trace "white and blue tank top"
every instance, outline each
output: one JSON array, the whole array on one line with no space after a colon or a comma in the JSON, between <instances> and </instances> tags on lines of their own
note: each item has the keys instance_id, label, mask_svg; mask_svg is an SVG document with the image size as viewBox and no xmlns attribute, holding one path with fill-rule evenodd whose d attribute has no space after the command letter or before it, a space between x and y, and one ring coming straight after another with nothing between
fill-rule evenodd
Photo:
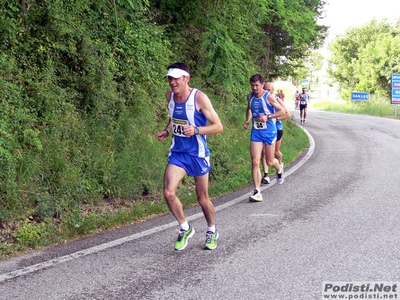
<instances>
[{"instance_id":1,"label":"white and blue tank top","mask_svg":"<svg viewBox=\"0 0 400 300\"><path fill-rule=\"evenodd\" d=\"M266 132L276 132L276 128L275 119L272 119L264 122L258 120L260 114L265 115L272 114L275 112L275 108L269 103L268 99L269 91L265 91L263 95L259 98L255 97L253 92L250 93L249 105L251 110L253 121L252 127L252 131L256 130Z\"/></svg>"},{"instance_id":2,"label":"white and blue tank top","mask_svg":"<svg viewBox=\"0 0 400 300\"><path fill-rule=\"evenodd\" d=\"M182 103L175 102L173 92L171 92L170 99L168 103L168 109L172 124L172 143L170 148L170 152L179 152L186 153L190 155L203 158L209 156L210 152L207 145L207 139L206 135L196 135L188 137L184 135L183 126L188 125L199 127L207 126L207 118L196 108L196 97L198 89L193 88L190 93L186 101Z\"/></svg>"}]
</instances>

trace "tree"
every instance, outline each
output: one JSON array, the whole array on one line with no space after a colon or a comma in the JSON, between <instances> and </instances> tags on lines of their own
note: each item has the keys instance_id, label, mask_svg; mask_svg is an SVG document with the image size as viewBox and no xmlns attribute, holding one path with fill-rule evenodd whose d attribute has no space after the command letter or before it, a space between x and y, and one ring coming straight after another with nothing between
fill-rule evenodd
<instances>
[{"instance_id":1,"label":"tree","mask_svg":"<svg viewBox=\"0 0 400 300\"><path fill-rule=\"evenodd\" d=\"M399 31L398 27L393 27L385 20L378 22L374 20L369 23L361 27L352 28L346 32L346 36L336 38L332 43L330 47L332 55L329 61L328 74L339 83L341 94L344 99L349 99L351 91L358 90L373 93L381 93L388 89L388 83L390 79L390 74L399 68L397 64L398 59L396 55L398 46L394 41L398 41Z\"/></svg>"},{"instance_id":2,"label":"tree","mask_svg":"<svg viewBox=\"0 0 400 300\"><path fill-rule=\"evenodd\" d=\"M319 48L325 37L326 27L318 25L316 21L322 14L322 8L325 2L318 0L303 1L295 0L286 1L280 0L247 1L235 0L230 1L210 0L195 0L191 1L155 1L154 8L159 10L155 13L157 23L166 25L166 35L174 42L175 47L180 49L179 59L184 59L191 64L194 70L207 79L207 85L215 86L224 93L229 92L236 93L238 84L247 86L249 77L256 72L261 73L270 80L279 76L290 74L293 68L292 61L306 57L307 50Z\"/></svg>"},{"instance_id":3,"label":"tree","mask_svg":"<svg viewBox=\"0 0 400 300\"><path fill-rule=\"evenodd\" d=\"M374 94L383 95L390 98L391 92L391 77L393 73L400 73L400 35L394 35L390 33L382 33L377 40L370 43L367 46L360 54L360 65L359 63L356 70L360 77L360 81L355 87L356 90L368 92Z\"/></svg>"},{"instance_id":4,"label":"tree","mask_svg":"<svg viewBox=\"0 0 400 300\"><path fill-rule=\"evenodd\" d=\"M308 70L310 77L310 82L312 83L314 80L313 76L314 72L321 70L323 62L324 57L323 56L321 53L314 51L306 58L305 65Z\"/></svg>"},{"instance_id":5,"label":"tree","mask_svg":"<svg viewBox=\"0 0 400 300\"><path fill-rule=\"evenodd\" d=\"M263 25L267 38L267 43L264 45L267 50L265 54L268 58L264 68L270 78L275 78L284 75L295 75L295 69L299 68L299 63L307 57L310 50L317 49L321 46L325 39L327 31L327 27L318 25L316 20L322 16L322 9L326 2L317 0L305 1L290 0L290 1L277 0L273 1L269 1L268 5L270 12L266 17ZM264 59L263 52L257 62L261 62Z\"/></svg>"}]
</instances>

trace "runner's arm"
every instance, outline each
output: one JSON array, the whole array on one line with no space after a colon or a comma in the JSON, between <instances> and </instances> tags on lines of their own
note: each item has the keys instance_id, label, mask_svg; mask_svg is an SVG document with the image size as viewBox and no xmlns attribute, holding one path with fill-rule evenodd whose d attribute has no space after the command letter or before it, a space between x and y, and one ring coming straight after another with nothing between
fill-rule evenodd
<instances>
[{"instance_id":1,"label":"runner's arm","mask_svg":"<svg viewBox=\"0 0 400 300\"><path fill-rule=\"evenodd\" d=\"M196 102L198 110L202 112L208 121L210 123L206 126L198 127L199 131L199 134L206 135L222 133L223 131L223 126L220 120L219 116L213 107L213 106L210 100L207 95L200 91L199 90L196 96Z\"/></svg>"}]
</instances>

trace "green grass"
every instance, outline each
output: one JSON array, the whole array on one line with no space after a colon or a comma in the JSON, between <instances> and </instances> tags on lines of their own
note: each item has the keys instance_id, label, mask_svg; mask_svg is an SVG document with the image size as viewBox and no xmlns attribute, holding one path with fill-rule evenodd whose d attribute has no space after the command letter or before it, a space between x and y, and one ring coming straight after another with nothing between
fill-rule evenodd
<instances>
[{"instance_id":1,"label":"green grass","mask_svg":"<svg viewBox=\"0 0 400 300\"><path fill-rule=\"evenodd\" d=\"M37 208L27 211L23 218L19 217L12 223L6 223L7 215L5 211L0 211L0 228L3 227L0 236L0 259L6 259L30 251L92 235L105 230L110 230L154 217L163 214L170 213L162 195L162 181L158 176L149 176L156 173L149 172L148 177L140 180L145 181L150 185L161 186L154 192L145 194L139 199L123 198L109 198L101 200L89 201L79 206L70 204L67 199L55 199L50 197L40 200ZM210 176L210 184L209 195L213 199L252 184L251 163L249 148L250 131L244 130L241 123L234 127L228 126L223 134L209 137L209 143L212 154L212 162L213 166ZM291 120L284 120L285 131L281 148L284 163L287 167L308 145L307 135ZM184 207L186 208L197 204L193 178L185 177L178 190L178 195ZM163 172L167 154L159 152L163 162L158 167L157 174ZM63 213L59 215L53 210L54 202L63 207ZM38 206L41 210L41 217L38 213ZM131 172L130 176L135 176Z\"/></svg>"},{"instance_id":2,"label":"green grass","mask_svg":"<svg viewBox=\"0 0 400 300\"><path fill-rule=\"evenodd\" d=\"M318 109L326 111L330 111L346 113L351 114L357 114L374 116L392 118L400 119L398 110L395 104L391 104L389 99L376 98L372 97L370 101L366 102L344 101L345 100L337 101L332 101L328 99L318 100L314 102L310 106L314 109Z\"/></svg>"}]
</instances>

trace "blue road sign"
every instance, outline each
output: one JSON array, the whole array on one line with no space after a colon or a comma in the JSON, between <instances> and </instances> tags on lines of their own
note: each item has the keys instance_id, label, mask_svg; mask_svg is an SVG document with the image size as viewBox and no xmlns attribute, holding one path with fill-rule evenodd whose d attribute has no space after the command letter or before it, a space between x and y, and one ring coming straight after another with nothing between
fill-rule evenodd
<instances>
[{"instance_id":1,"label":"blue road sign","mask_svg":"<svg viewBox=\"0 0 400 300\"><path fill-rule=\"evenodd\" d=\"M400 74L392 74L392 92L391 103L394 104L400 104Z\"/></svg>"},{"instance_id":2,"label":"blue road sign","mask_svg":"<svg viewBox=\"0 0 400 300\"><path fill-rule=\"evenodd\" d=\"M369 101L370 97L370 94L365 92L359 92L353 91L351 94L351 100L354 101Z\"/></svg>"}]
</instances>

